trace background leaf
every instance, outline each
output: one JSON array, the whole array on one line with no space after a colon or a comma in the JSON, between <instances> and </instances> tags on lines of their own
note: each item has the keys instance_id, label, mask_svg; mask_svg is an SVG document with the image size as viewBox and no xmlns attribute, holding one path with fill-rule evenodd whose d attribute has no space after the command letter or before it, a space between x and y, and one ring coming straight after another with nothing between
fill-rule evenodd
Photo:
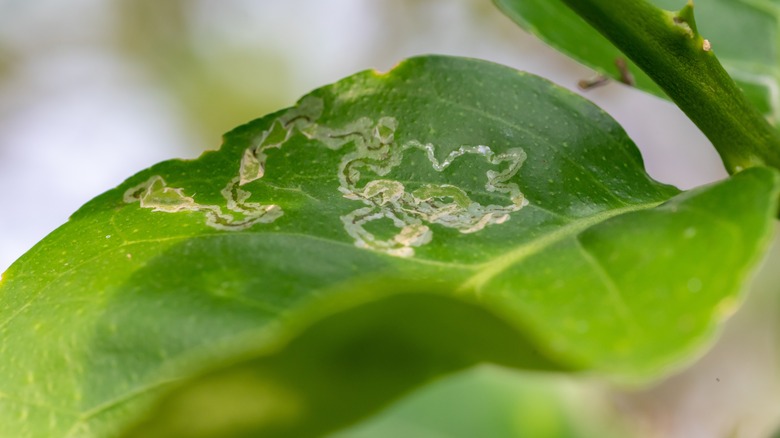
<instances>
[{"instance_id":1,"label":"background leaf","mask_svg":"<svg viewBox=\"0 0 780 438\"><path fill-rule=\"evenodd\" d=\"M449 376L420 389L368 421L341 433L333 434L331 438L382 438L386 437L427 438L440 437L463 438L477 437L512 438L529 436L542 437L629 437L629 429L616 418L614 411L593 385L582 385L582 379L566 379L559 376L543 376L536 374L517 373L504 369L483 366Z\"/></svg>"},{"instance_id":2,"label":"background leaf","mask_svg":"<svg viewBox=\"0 0 780 438\"><path fill-rule=\"evenodd\" d=\"M361 294L364 298L349 297L350 307L318 320L296 335L288 344L255 354L188 382L152 410L147 421L134 429L130 437L241 437L258 436L291 437L318 436L372 413L387 402L438 376L486 361L527 369L553 370L558 367L534 352L533 346L523 340L523 331L505 321L489 308L434 294L409 293L387 296L387 288L376 284Z\"/></svg>"},{"instance_id":3,"label":"background leaf","mask_svg":"<svg viewBox=\"0 0 780 438\"><path fill-rule=\"evenodd\" d=\"M380 278L389 284L415 283L470 300L461 325L480 325L479 312L493 313L520 334L514 349L505 341L465 360L451 355L443 337L419 329L420 358L433 356L438 367L422 368L413 362L392 388L363 385L334 421L354 421L368 409L440 372L499 357L523 357L508 363L517 368L587 368L628 378L654 377L703 343L715 323L735 307L739 288L766 245L775 208L778 180L771 169L755 168L720 183L682 194L647 177L635 146L615 122L592 104L539 78L485 62L445 57L426 57L407 60L389 73L364 72L313 92L294 107L252 122L229 133L222 148L192 161L167 161L135 175L119 187L93 200L4 273L0 291L0 374L0 436L98 436L111 433L137 414L169 383L234 354L261 362L269 360L269 346L314 345L273 337L277 327L289 320L323 325L331 315L324 309L318 317L300 317L300 309L325 303ZM300 375L313 383L295 388L306 397L322 400L319 376L339 369L309 370L303 362ZM399 367L416 356L396 355ZM361 304L346 297L346 309Z\"/></svg>"},{"instance_id":4,"label":"background leaf","mask_svg":"<svg viewBox=\"0 0 780 438\"><path fill-rule=\"evenodd\" d=\"M780 65L776 44L778 29L778 9L772 2L760 0L696 0L695 5L697 26L700 33L711 42L713 50L723 66L735 80L753 104L768 117L773 124L780 122L780 97L778 93L778 69ZM494 0L497 6L511 19L555 48L603 74L619 79L620 73L614 61L623 56L620 51L559 0ZM629 69L636 80L636 87L661 97L665 94L640 70L629 61ZM683 0L647 0L658 7L668 10L679 10L687 3Z\"/></svg>"}]
</instances>

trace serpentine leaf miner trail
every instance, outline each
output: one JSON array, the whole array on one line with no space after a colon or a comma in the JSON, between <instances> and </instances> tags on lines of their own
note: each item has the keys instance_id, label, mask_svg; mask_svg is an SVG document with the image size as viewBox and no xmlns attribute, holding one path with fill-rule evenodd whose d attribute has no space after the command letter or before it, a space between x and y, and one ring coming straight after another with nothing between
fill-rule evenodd
<instances>
[{"instance_id":1,"label":"serpentine leaf miner trail","mask_svg":"<svg viewBox=\"0 0 780 438\"><path fill-rule=\"evenodd\" d=\"M437 159L435 145L414 140L399 143L394 139L399 122L393 117L381 117L377 122L365 116L336 129L317 122L323 111L323 99L309 96L276 119L271 124L243 154L235 177L230 180L221 192L225 206L199 204L181 188L168 187L163 178L157 175L125 192L124 202L140 202L141 207L157 212L198 212L206 214L206 224L216 229L230 231L243 230L260 223L271 223L283 215L282 206L248 201L252 194L245 186L264 177L268 158L267 150L283 148L296 131L335 152L351 144L351 149L342 156L337 171L338 189L344 198L362 202L365 207L358 208L340 217L346 233L353 239L356 246L400 257L412 257L415 249L430 242L434 235L429 225L435 224L454 229L466 234L478 232L487 226L506 222L512 214L529 203L516 183L512 181L528 156L519 146L498 154L486 145L463 145L452 151L442 160ZM455 160L480 159L495 167L485 172L484 190L507 198L503 205L484 205L471 199L467 191L453 184L426 184L412 190L399 181L383 177L402 164L405 156L417 152L425 153L433 171L444 172ZM398 231L392 237L381 239L365 228L368 223L388 218Z\"/></svg>"}]
</instances>

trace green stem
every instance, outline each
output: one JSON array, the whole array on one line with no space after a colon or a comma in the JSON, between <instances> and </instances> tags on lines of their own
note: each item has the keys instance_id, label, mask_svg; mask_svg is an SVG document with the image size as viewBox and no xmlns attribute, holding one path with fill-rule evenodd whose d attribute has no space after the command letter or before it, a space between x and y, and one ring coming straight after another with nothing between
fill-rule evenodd
<instances>
[{"instance_id":1,"label":"green stem","mask_svg":"<svg viewBox=\"0 0 780 438\"><path fill-rule=\"evenodd\" d=\"M751 104L720 64L708 42L698 33L694 19L692 0L679 12L664 11L643 0L562 0L572 9L606 37L653 79L702 131L715 146L730 174L751 166L766 165L780 169L780 131L770 125L756 107Z\"/></svg>"}]
</instances>

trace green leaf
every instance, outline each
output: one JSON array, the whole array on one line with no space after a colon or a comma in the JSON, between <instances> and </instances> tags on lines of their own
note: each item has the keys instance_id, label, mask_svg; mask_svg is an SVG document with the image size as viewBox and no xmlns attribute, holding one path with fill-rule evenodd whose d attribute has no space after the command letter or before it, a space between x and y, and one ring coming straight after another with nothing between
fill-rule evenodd
<instances>
[{"instance_id":1,"label":"green leaf","mask_svg":"<svg viewBox=\"0 0 780 438\"><path fill-rule=\"evenodd\" d=\"M128 437L248 437L252 436L287 437L319 436L372 413L385 403L442 374L459 370L486 361L527 369L550 370L558 367L536 353L529 342L523 340L524 333L487 306L482 306L455 298L422 292L414 293L388 294L387 286L373 284L362 293L339 300L350 307L335 310L330 316L316 320L298 333L279 337L293 340L284 345L274 345L262 351L245 354L242 359L181 385L159 405L153 408L148 419L135 427Z\"/></svg>"},{"instance_id":2,"label":"green leaf","mask_svg":"<svg viewBox=\"0 0 780 438\"><path fill-rule=\"evenodd\" d=\"M711 44L712 49L725 69L730 73L751 102L775 124L780 123L780 98L777 93L780 86L780 62L776 46L780 9L769 0L695 0L697 29ZM615 60L625 56L605 38L572 11L560 0L494 0L497 6L511 19L555 48L601 73L617 79L621 78L621 73L615 64ZM648 76L629 62L629 69L636 81L635 87L664 98L664 94ZM685 0L647 0L652 4L668 10L678 10L685 6Z\"/></svg>"},{"instance_id":3,"label":"green leaf","mask_svg":"<svg viewBox=\"0 0 780 438\"><path fill-rule=\"evenodd\" d=\"M501 437L536 436L550 437L627 436L615 419L610 419L604 401L592 389L550 376L513 373L492 367L478 367L434 382L380 413L368 421L334 434L332 438L383 437ZM370 364L360 360L362 367L353 364L354 356L345 353L335 364L345 378L335 381L319 379L335 387L326 400L308 400L304 403L294 385L276 386L280 380L274 372L274 387L269 385L266 363L234 368L206 378L188 387L175 399L169 399L154 411L154 420L138 428L132 436L149 438L174 436L181 437L295 436L320 436L323 431L311 428L319 421L330 420L341 413L333 402L335 396L342 402L355 394L361 385L383 386L397 385L400 372L394 372L392 364L398 362L397 358L385 359L382 352ZM260 398L257 394L268 394L271 390L284 393L287 404L275 408L288 412L287 418L277 417L280 421L260 429L250 429L266 420L256 414L264 409L255 409ZM370 365L384 364L385 372L369 383L361 381ZM205 412L193 419L192 411ZM425 310L434 309L434 316L438 315L438 305ZM300 418L311 412L315 418ZM461 327L453 335L469 330ZM289 384L301 379L291 378ZM281 430L285 422L289 429ZM458 325L451 321L447 327Z\"/></svg>"},{"instance_id":4,"label":"green leaf","mask_svg":"<svg viewBox=\"0 0 780 438\"><path fill-rule=\"evenodd\" d=\"M331 438L431 438L435 437L464 438L480 437L503 438L530 437L564 438L589 437L624 437L632 435L604 393L593 385L576 380L538 374L520 373L494 367L482 366L441 379L415 392L400 402L391 406L375 417L346 431L335 434Z\"/></svg>"},{"instance_id":5,"label":"green leaf","mask_svg":"<svg viewBox=\"0 0 780 438\"><path fill-rule=\"evenodd\" d=\"M288 345L252 354L180 386L150 411L149 419L134 427L127 437L248 437L253 436L294 437L318 436L374 411L386 401L445 372L453 372L483 361L527 369L551 370L556 367L538 356L524 339L523 329L498 316L503 312L490 306L425 292L393 294L384 285L373 285L370 293L352 295L341 303L362 304L336 311L293 336ZM594 427L598 418L600 436L607 436L605 430L614 428L592 404L588 408L576 407L583 420L569 426L565 418L572 416L550 390L550 382L539 381L539 375L526 376L522 386L507 373L481 371L481 384L473 383L458 396L451 394L427 405L439 412L438 419L426 418L425 411L417 409L419 394L402 404L400 413L383 413L378 420L345 432L345 436L414 436L403 420L412 411L420 421L431 423L416 436L433 436L433 428L443 428L442 436L455 436L454 428L463 436L584 436L574 432ZM455 410L466 411L457 419Z\"/></svg>"},{"instance_id":6,"label":"green leaf","mask_svg":"<svg viewBox=\"0 0 780 438\"><path fill-rule=\"evenodd\" d=\"M311 426L332 428L360 417L437 374L488 360L523 369L587 369L631 379L654 377L702 346L717 321L734 309L741 286L768 243L779 180L770 168L754 168L714 185L685 193L650 180L633 143L612 119L588 102L540 78L481 61L442 57L423 57L405 61L389 73L364 72L313 92L293 107L254 121L227 134L222 148L191 161L170 161L153 166L90 202L5 272L0 290L0 436L110 436L145 409L171 383L238 354L244 361L266 363L296 350L304 357L381 358L399 371L395 385L364 384L338 404L326 379L348 383L337 368L315 369L300 359L278 384L301 378L295 389L305 400L328 400L339 413ZM395 300L417 304L410 292L425 293L419 308L386 324ZM322 344L305 341L321 334L311 328L335 322L344 329ZM362 339L372 354L338 350ZM385 342L371 327L392 327ZM375 382L370 363L360 381ZM279 420L271 410L267 421Z\"/></svg>"}]
</instances>

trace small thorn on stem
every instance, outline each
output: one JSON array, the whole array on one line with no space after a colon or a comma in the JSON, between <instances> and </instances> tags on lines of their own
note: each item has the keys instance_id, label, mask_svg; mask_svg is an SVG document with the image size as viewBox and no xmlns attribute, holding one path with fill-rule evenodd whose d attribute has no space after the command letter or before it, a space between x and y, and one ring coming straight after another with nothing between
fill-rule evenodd
<instances>
[{"instance_id":1,"label":"small thorn on stem","mask_svg":"<svg viewBox=\"0 0 780 438\"><path fill-rule=\"evenodd\" d=\"M578 82L578 86L580 89L585 91L605 85L609 82L609 77L603 75L599 75L589 79L583 79Z\"/></svg>"}]
</instances>

